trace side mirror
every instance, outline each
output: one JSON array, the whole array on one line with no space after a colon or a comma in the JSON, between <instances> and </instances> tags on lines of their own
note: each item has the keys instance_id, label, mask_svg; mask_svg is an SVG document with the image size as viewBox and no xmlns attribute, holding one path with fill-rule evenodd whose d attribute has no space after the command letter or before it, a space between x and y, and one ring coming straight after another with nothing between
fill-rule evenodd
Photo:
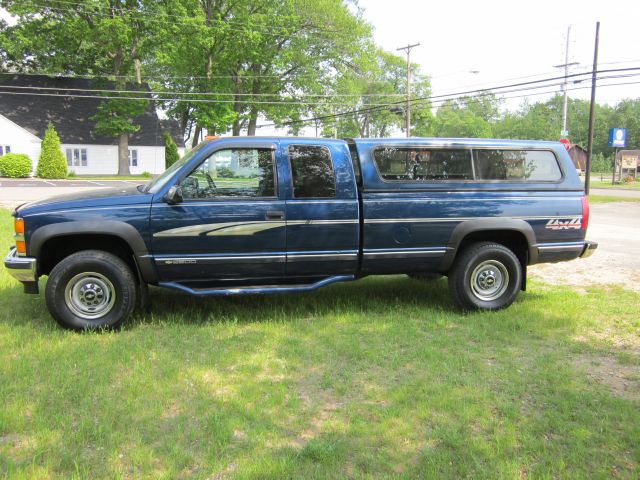
<instances>
[{"instance_id":1,"label":"side mirror","mask_svg":"<svg viewBox=\"0 0 640 480\"><path fill-rule=\"evenodd\" d=\"M167 192L164 197L164 201L170 205L174 205L183 202L183 197L181 187L174 185Z\"/></svg>"}]
</instances>

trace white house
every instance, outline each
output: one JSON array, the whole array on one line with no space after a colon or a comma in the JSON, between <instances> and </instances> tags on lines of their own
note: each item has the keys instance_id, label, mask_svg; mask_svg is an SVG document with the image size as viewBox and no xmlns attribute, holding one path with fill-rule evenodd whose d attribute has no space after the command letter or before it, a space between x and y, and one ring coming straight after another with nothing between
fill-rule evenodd
<instances>
[{"instance_id":1,"label":"white house","mask_svg":"<svg viewBox=\"0 0 640 480\"><path fill-rule=\"evenodd\" d=\"M98 88L86 79L14 75L0 75L0 155L10 152L27 154L31 160L35 171L39 157L42 138L49 122L53 124L60 137L62 151L67 159L68 169L78 175L115 175L118 169L118 152L117 139L98 135L95 131L95 123L92 119L103 99L93 98L90 90ZM160 173L165 170L164 130L169 131L181 150L185 144L178 130L177 121L158 119L153 101L149 105L144 114L134 119L134 123L141 126L139 131L129 136L129 162L131 175L146 172L154 174ZM82 95L90 98L64 96L65 94ZM101 86L99 88L113 88L110 86ZM36 94L54 94L52 95L29 95Z\"/></svg>"}]
</instances>

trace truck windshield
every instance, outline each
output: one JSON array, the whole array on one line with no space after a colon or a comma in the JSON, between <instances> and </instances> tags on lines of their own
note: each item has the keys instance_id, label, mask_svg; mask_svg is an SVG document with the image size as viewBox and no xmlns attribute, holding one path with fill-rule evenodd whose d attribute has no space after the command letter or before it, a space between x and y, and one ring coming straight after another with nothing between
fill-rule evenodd
<instances>
[{"instance_id":1,"label":"truck windshield","mask_svg":"<svg viewBox=\"0 0 640 480\"><path fill-rule=\"evenodd\" d=\"M158 192L171 178L175 172L182 168L200 149L209 142L201 142L199 145L184 155L181 159L177 161L161 174L150 182L145 188L145 192L154 193Z\"/></svg>"}]
</instances>

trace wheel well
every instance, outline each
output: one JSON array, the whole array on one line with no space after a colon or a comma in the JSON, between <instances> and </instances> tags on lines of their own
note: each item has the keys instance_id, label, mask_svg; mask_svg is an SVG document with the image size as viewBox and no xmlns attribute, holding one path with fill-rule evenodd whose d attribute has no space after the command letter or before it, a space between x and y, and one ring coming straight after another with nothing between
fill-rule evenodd
<instances>
[{"instance_id":1,"label":"wheel well","mask_svg":"<svg viewBox=\"0 0 640 480\"><path fill-rule=\"evenodd\" d=\"M132 270L137 277L138 271L134 258L132 249L125 240L115 235L101 234L76 234L70 235L57 236L48 240L41 246L38 260L39 266L39 273L42 275L48 275L51 271L61 260L74 253L85 250L100 250L108 252L117 256L123 260Z\"/></svg>"},{"instance_id":2,"label":"wheel well","mask_svg":"<svg viewBox=\"0 0 640 480\"><path fill-rule=\"evenodd\" d=\"M510 249L519 259L523 270L523 279L522 290L526 290L526 269L529 259L529 246L526 238L524 234L516 230L484 230L470 233L463 238L458 247L456 254L462 251L468 246L474 243L482 241L488 241L500 244Z\"/></svg>"}]
</instances>

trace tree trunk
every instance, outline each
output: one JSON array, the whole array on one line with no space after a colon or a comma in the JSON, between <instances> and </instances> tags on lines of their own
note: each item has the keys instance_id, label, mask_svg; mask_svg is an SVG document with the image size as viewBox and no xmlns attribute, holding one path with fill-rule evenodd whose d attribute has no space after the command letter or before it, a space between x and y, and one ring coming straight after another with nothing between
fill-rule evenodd
<instances>
[{"instance_id":1,"label":"tree trunk","mask_svg":"<svg viewBox=\"0 0 640 480\"><path fill-rule=\"evenodd\" d=\"M241 123L239 119L235 119L233 124L232 135L234 136L238 136L240 135L241 127Z\"/></svg>"},{"instance_id":2,"label":"tree trunk","mask_svg":"<svg viewBox=\"0 0 640 480\"><path fill-rule=\"evenodd\" d=\"M201 132L202 128L199 124L196 124L196 125L192 142L192 148L194 148L198 145Z\"/></svg>"},{"instance_id":3,"label":"tree trunk","mask_svg":"<svg viewBox=\"0 0 640 480\"><path fill-rule=\"evenodd\" d=\"M247 136L255 136L256 132L258 113L255 107L252 107L250 113L250 117L248 125Z\"/></svg>"},{"instance_id":4,"label":"tree trunk","mask_svg":"<svg viewBox=\"0 0 640 480\"><path fill-rule=\"evenodd\" d=\"M118 147L118 176L126 176L130 175L129 164L129 157L128 153L129 147L129 133L124 133L119 136Z\"/></svg>"}]
</instances>

